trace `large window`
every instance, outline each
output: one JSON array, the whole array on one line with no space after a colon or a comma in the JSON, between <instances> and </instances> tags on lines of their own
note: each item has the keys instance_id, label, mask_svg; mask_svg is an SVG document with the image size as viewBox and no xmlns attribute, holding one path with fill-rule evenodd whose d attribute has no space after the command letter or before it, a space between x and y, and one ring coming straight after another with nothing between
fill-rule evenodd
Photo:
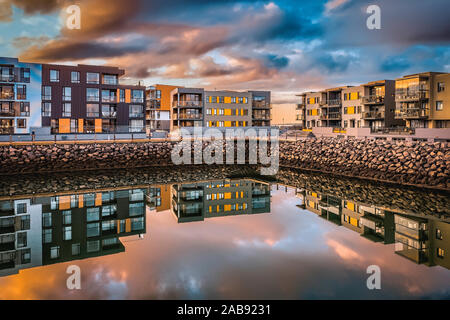
<instances>
[{"instance_id":1,"label":"large window","mask_svg":"<svg viewBox=\"0 0 450 320\"><path fill-rule=\"evenodd\" d=\"M62 117L71 117L71 103L63 103L62 106Z\"/></svg>"},{"instance_id":2,"label":"large window","mask_svg":"<svg viewBox=\"0 0 450 320\"><path fill-rule=\"evenodd\" d=\"M102 105L102 117L107 118L114 118L117 116L117 112L116 107L115 105Z\"/></svg>"},{"instance_id":3,"label":"large window","mask_svg":"<svg viewBox=\"0 0 450 320\"><path fill-rule=\"evenodd\" d=\"M88 224L87 225L87 237L95 237L100 235L100 224L98 223L90 223Z\"/></svg>"},{"instance_id":4,"label":"large window","mask_svg":"<svg viewBox=\"0 0 450 320\"><path fill-rule=\"evenodd\" d=\"M50 257L51 259L55 259L60 257L60 247L58 246L53 246L55 247L51 247L50 252Z\"/></svg>"},{"instance_id":5,"label":"large window","mask_svg":"<svg viewBox=\"0 0 450 320\"><path fill-rule=\"evenodd\" d=\"M130 132L134 133L143 132L144 130L144 121L142 120L130 120L129 123L129 128Z\"/></svg>"},{"instance_id":6,"label":"large window","mask_svg":"<svg viewBox=\"0 0 450 320\"><path fill-rule=\"evenodd\" d=\"M71 87L63 87L63 95L62 97L63 101L71 101Z\"/></svg>"},{"instance_id":7,"label":"large window","mask_svg":"<svg viewBox=\"0 0 450 320\"><path fill-rule=\"evenodd\" d=\"M17 85L17 100L26 100L27 98L26 85Z\"/></svg>"},{"instance_id":8,"label":"large window","mask_svg":"<svg viewBox=\"0 0 450 320\"><path fill-rule=\"evenodd\" d=\"M72 244L72 255L75 256L79 255L81 252L81 247L80 243L75 243L77 244Z\"/></svg>"},{"instance_id":9,"label":"large window","mask_svg":"<svg viewBox=\"0 0 450 320\"><path fill-rule=\"evenodd\" d=\"M132 90L132 102L137 103L143 103L144 101L144 91L142 90Z\"/></svg>"},{"instance_id":10,"label":"large window","mask_svg":"<svg viewBox=\"0 0 450 320\"><path fill-rule=\"evenodd\" d=\"M27 128L27 124L26 119L17 119L17 128L22 129L23 129Z\"/></svg>"},{"instance_id":11,"label":"large window","mask_svg":"<svg viewBox=\"0 0 450 320\"><path fill-rule=\"evenodd\" d=\"M437 91L440 92L444 92L445 90L445 83L443 82L438 82L437 87Z\"/></svg>"},{"instance_id":12,"label":"large window","mask_svg":"<svg viewBox=\"0 0 450 320\"><path fill-rule=\"evenodd\" d=\"M102 102L110 102L114 103L117 102L116 91L112 90L102 90Z\"/></svg>"},{"instance_id":13,"label":"large window","mask_svg":"<svg viewBox=\"0 0 450 320\"><path fill-rule=\"evenodd\" d=\"M52 242L52 229L44 229L43 232L43 243L46 243L47 244Z\"/></svg>"},{"instance_id":14,"label":"large window","mask_svg":"<svg viewBox=\"0 0 450 320\"><path fill-rule=\"evenodd\" d=\"M63 214L63 224L66 225L71 224L72 222L72 214L70 210L66 210L68 211L63 211L62 216Z\"/></svg>"},{"instance_id":15,"label":"large window","mask_svg":"<svg viewBox=\"0 0 450 320\"><path fill-rule=\"evenodd\" d=\"M42 116L45 117L51 117L51 103L49 102L43 102L42 105Z\"/></svg>"},{"instance_id":16,"label":"large window","mask_svg":"<svg viewBox=\"0 0 450 320\"><path fill-rule=\"evenodd\" d=\"M100 209L97 207L93 207L95 208L88 208L86 214L87 212L87 222L96 221L98 221L100 218Z\"/></svg>"},{"instance_id":17,"label":"large window","mask_svg":"<svg viewBox=\"0 0 450 320\"><path fill-rule=\"evenodd\" d=\"M444 108L443 101L436 101L436 111L442 111Z\"/></svg>"},{"instance_id":18,"label":"large window","mask_svg":"<svg viewBox=\"0 0 450 320\"><path fill-rule=\"evenodd\" d=\"M118 83L117 79L117 75L109 75L105 74L104 76L103 74L103 84L110 85L117 85Z\"/></svg>"},{"instance_id":19,"label":"large window","mask_svg":"<svg viewBox=\"0 0 450 320\"><path fill-rule=\"evenodd\" d=\"M80 83L80 73L81 72L73 71L71 73L71 82L74 83Z\"/></svg>"},{"instance_id":20,"label":"large window","mask_svg":"<svg viewBox=\"0 0 450 320\"><path fill-rule=\"evenodd\" d=\"M66 226L64 227L63 228L63 240L67 241L72 240L72 227L70 226Z\"/></svg>"},{"instance_id":21,"label":"large window","mask_svg":"<svg viewBox=\"0 0 450 320\"><path fill-rule=\"evenodd\" d=\"M89 84L99 84L100 82L100 77L99 73L94 73L88 72L86 75L86 82Z\"/></svg>"},{"instance_id":22,"label":"large window","mask_svg":"<svg viewBox=\"0 0 450 320\"><path fill-rule=\"evenodd\" d=\"M52 90L51 86L43 86L42 89L42 100L51 100L52 98Z\"/></svg>"},{"instance_id":23,"label":"large window","mask_svg":"<svg viewBox=\"0 0 450 320\"><path fill-rule=\"evenodd\" d=\"M86 115L87 117L91 117L98 118L99 116L99 104L87 104L86 107Z\"/></svg>"},{"instance_id":24,"label":"large window","mask_svg":"<svg viewBox=\"0 0 450 320\"><path fill-rule=\"evenodd\" d=\"M99 89L95 88L87 88L86 94L86 98L88 102L99 102L100 98L99 91Z\"/></svg>"},{"instance_id":25,"label":"large window","mask_svg":"<svg viewBox=\"0 0 450 320\"><path fill-rule=\"evenodd\" d=\"M130 105L129 108L129 117L132 118L143 118L144 116L143 110L143 106L141 105Z\"/></svg>"},{"instance_id":26,"label":"large window","mask_svg":"<svg viewBox=\"0 0 450 320\"><path fill-rule=\"evenodd\" d=\"M50 70L50 82L59 82L60 77L59 77L60 75L58 70Z\"/></svg>"}]
</instances>

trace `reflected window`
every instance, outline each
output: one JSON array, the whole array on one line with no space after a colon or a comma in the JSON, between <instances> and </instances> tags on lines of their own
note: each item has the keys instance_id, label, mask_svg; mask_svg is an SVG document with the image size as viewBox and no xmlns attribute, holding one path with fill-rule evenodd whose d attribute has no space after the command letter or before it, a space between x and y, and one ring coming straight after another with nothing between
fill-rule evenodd
<instances>
[{"instance_id":1,"label":"reflected window","mask_svg":"<svg viewBox=\"0 0 450 320\"><path fill-rule=\"evenodd\" d=\"M80 243L75 243L77 244L72 244L72 254L73 256L80 255L81 251L81 248Z\"/></svg>"},{"instance_id":2,"label":"reflected window","mask_svg":"<svg viewBox=\"0 0 450 320\"><path fill-rule=\"evenodd\" d=\"M55 259L60 257L60 247L58 246L53 246L55 247L51 247L50 252L50 257L51 259Z\"/></svg>"}]
</instances>

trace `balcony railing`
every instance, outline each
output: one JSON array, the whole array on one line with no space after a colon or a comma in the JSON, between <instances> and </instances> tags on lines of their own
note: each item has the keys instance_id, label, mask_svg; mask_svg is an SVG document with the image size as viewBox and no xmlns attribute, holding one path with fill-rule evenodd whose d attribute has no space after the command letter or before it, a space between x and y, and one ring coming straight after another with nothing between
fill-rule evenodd
<instances>
[{"instance_id":1,"label":"balcony railing","mask_svg":"<svg viewBox=\"0 0 450 320\"><path fill-rule=\"evenodd\" d=\"M5 100L14 100L14 92L4 92L0 94L0 99Z\"/></svg>"},{"instance_id":2,"label":"balcony railing","mask_svg":"<svg viewBox=\"0 0 450 320\"><path fill-rule=\"evenodd\" d=\"M185 114L181 113L183 114L173 114L173 119L176 120L180 119L181 120L200 120L202 119L202 115L200 114Z\"/></svg>"},{"instance_id":3,"label":"balcony railing","mask_svg":"<svg viewBox=\"0 0 450 320\"><path fill-rule=\"evenodd\" d=\"M130 113L129 116L129 118L144 118L144 113Z\"/></svg>"},{"instance_id":4,"label":"balcony railing","mask_svg":"<svg viewBox=\"0 0 450 320\"><path fill-rule=\"evenodd\" d=\"M4 109L0 110L0 116L7 116L14 117L15 115L15 110L13 109Z\"/></svg>"},{"instance_id":5,"label":"balcony railing","mask_svg":"<svg viewBox=\"0 0 450 320\"><path fill-rule=\"evenodd\" d=\"M305 108L306 106L306 104L304 103L300 103L296 105L296 110L301 110Z\"/></svg>"},{"instance_id":6,"label":"balcony railing","mask_svg":"<svg viewBox=\"0 0 450 320\"><path fill-rule=\"evenodd\" d=\"M395 94L395 97L396 101L414 101L426 99L428 98L428 91L424 90L414 91L409 91L397 90Z\"/></svg>"},{"instance_id":7,"label":"balcony railing","mask_svg":"<svg viewBox=\"0 0 450 320\"><path fill-rule=\"evenodd\" d=\"M408 109L404 109L396 110L395 114L395 118L406 119L413 119L428 118L429 116L429 109L423 108L416 108L410 109L412 108Z\"/></svg>"},{"instance_id":8,"label":"balcony railing","mask_svg":"<svg viewBox=\"0 0 450 320\"><path fill-rule=\"evenodd\" d=\"M0 82L14 82L15 80L15 79L14 75L0 75Z\"/></svg>"},{"instance_id":9,"label":"balcony railing","mask_svg":"<svg viewBox=\"0 0 450 320\"><path fill-rule=\"evenodd\" d=\"M415 129L413 128L404 127L388 128L379 127L377 128L371 128L371 133L378 134L386 134L411 135L415 134Z\"/></svg>"},{"instance_id":10,"label":"balcony railing","mask_svg":"<svg viewBox=\"0 0 450 320\"><path fill-rule=\"evenodd\" d=\"M177 101L173 102L173 107L203 107L203 103L200 101Z\"/></svg>"},{"instance_id":11,"label":"balcony railing","mask_svg":"<svg viewBox=\"0 0 450 320\"><path fill-rule=\"evenodd\" d=\"M332 100L328 100L328 103L326 103L330 106L337 106L342 104L342 101L339 99L334 99Z\"/></svg>"},{"instance_id":12,"label":"balcony railing","mask_svg":"<svg viewBox=\"0 0 450 320\"><path fill-rule=\"evenodd\" d=\"M117 102L117 97L115 96L102 96L102 102L111 103L117 103L118 101Z\"/></svg>"},{"instance_id":13,"label":"balcony railing","mask_svg":"<svg viewBox=\"0 0 450 320\"><path fill-rule=\"evenodd\" d=\"M102 117L105 118L116 118L117 116L117 112L115 111L102 111ZM131 119L131 114L130 117Z\"/></svg>"},{"instance_id":14,"label":"balcony railing","mask_svg":"<svg viewBox=\"0 0 450 320\"><path fill-rule=\"evenodd\" d=\"M381 95L370 95L362 98L362 102L365 104L383 104L385 99L385 96Z\"/></svg>"},{"instance_id":15,"label":"balcony railing","mask_svg":"<svg viewBox=\"0 0 450 320\"><path fill-rule=\"evenodd\" d=\"M258 114L254 114L253 117L253 119L260 120L269 120L271 119L270 115Z\"/></svg>"},{"instance_id":16,"label":"balcony railing","mask_svg":"<svg viewBox=\"0 0 450 320\"><path fill-rule=\"evenodd\" d=\"M321 114L320 119L323 120L338 120L342 119L342 115L339 113L333 113L329 114Z\"/></svg>"},{"instance_id":17,"label":"balcony railing","mask_svg":"<svg viewBox=\"0 0 450 320\"><path fill-rule=\"evenodd\" d=\"M253 101L253 103L252 107L257 109L259 108L260 109L267 109L271 107L269 103L261 101Z\"/></svg>"},{"instance_id":18,"label":"balcony railing","mask_svg":"<svg viewBox=\"0 0 450 320\"><path fill-rule=\"evenodd\" d=\"M377 112L373 111L371 112L363 112L362 114L362 118L365 119L384 119L385 117L385 112Z\"/></svg>"}]
</instances>

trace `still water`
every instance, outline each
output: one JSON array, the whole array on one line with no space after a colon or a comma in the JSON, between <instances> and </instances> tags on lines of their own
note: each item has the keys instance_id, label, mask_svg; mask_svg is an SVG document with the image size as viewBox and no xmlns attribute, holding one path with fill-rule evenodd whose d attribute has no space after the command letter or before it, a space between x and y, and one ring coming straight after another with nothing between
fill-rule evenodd
<instances>
[{"instance_id":1,"label":"still water","mask_svg":"<svg viewBox=\"0 0 450 320\"><path fill-rule=\"evenodd\" d=\"M0 183L0 299L333 299L450 298L450 221L448 193L391 186L284 170L270 180L243 172L231 172L220 168L216 170L188 169L183 172L134 171L72 175L33 176L4 178ZM81 268L81 290L67 290L67 268L73 264ZM381 271L381 290L368 290L366 282L369 275L366 271L369 265L378 265Z\"/></svg>"}]
</instances>

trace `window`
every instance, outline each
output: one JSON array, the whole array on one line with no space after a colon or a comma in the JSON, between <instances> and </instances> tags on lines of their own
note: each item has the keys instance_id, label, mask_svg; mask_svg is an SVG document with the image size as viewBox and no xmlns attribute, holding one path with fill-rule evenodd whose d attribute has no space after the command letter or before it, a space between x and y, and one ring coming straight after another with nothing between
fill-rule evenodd
<instances>
[{"instance_id":1,"label":"window","mask_svg":"<svg viewBox=\"0 0 450 320\"><path fill-rule=\"evenodd\" d=\"M219 96L219 103L224 103L224 97L223 96Z\"/></svg>"},{"instance_id":2,"label":"window","mask_svg":"<svg viewBox=\"0 0 450 320\"><path fill-rule=\"evenodd\" d=\"M71 117L71 103L63 103L62 108L63 106L62 113L62 117Z\"/></svg>"},{"instance_id":3,"label":"window","mask_svg":"<svg viewBox=\"0 0 450 320\"><path fill-rule=\"evenodd\" d=\"M124 89L120 89L119 92L119 102L123 102L121 103L125 102L125 91Z\"/></svg>"},{"instance_id":4,"label":"window","mask_svg":"<svg viewBox=\"0 0 450 320\"><path fill-rule=\"evenodd\" d=\"M100 224L98 223L89 223L91 224L87 224L87 237L92 237L99 236L100 234Z\"/></svg>"},{"instance_id":5,"label":"window","mask_svg":"<svg viewBox=\"0 0 450 320\"><path fill-rule=\"evenodd\" d=\"M72 227L70 226L65 226L63 229L63 240L67 241L72 240Z\"/></svg>"},{"instance_id":6,"label":"window","mask_svg":"<svg viewBox=\"0 0 450 320\"><path fill-rule=\"evenodd\" d=\"M130 120L129 123L129 128L130 132L143 132L144 128L144 121L142 120Z\"/></svg>"},{"instance_id":7,"label":"window","mask_svg":"<svg viewBox=\"0 0 450 320\"><path fill-rule=\"evenodd\" d=\"M143 103L144 101L144 92L141 90L132 90L132 102L139 103Z\"/></svg>"},{"instance_id":8,"label":"window","mask_svg":"<svg viewBox=\"0 0 450 320\"><path fill-rule=\"evenodd\" d=\"M105 74L104 76L103 74L103 84L112 85L117 85L118 81L117 80L117 75L109 75Z\"/></svg>"},{"instance_id":9,"label":"window","mask_svg":"<svg viewBox=\"0 0 450 320\"><path fill-rule=\"evenodd\" d=\"M161 98L161 90L156 90L156 98L159 99Z\"/></svg>"},{"instance_id":10,"label":"window","mask_svg":"<svg viewBox=\"0 0 450 320\"><path fill-rule=\"evenodd\" d=\"M44 229L43 232L43 243L46 243L47 244L52 242L52 229Z\"/></svg>"},{"instance_id":11,"label":"window","mask_svg":"<svg viewBox=\"0 0 450 320\"><path fill-rule=\"evenodd\" d=\"M50 82L59 82L59 71L57 70L50 70Z\"/></svg>"},{"instance_id":12,"label":"window","mask_svg":"<svg viewBox=\"0 0 450 320\"><path fill-rule=\"evenodd\" d=\"M29 83L30 81L30 68L20 68L20 72L21 82Z\"/></svg>"},{"instance_id":13,"label":"window","mask_svg":"<svg viewBox=\"0 0 450 320\"><path fill-rule=\"evenodd\" d=\"M96 221L98 221L100 218L100 212L98 207L94 207L96 208L88 208L86 213L87 215L87 222Z\"/></svg>"},{"instance_id":14,"label":"window","mask_svg":"<svg viewBox=\"0 0 450 320\"><path fill-rule=\"evenodd\" d=\"M437 248L437 256L440 258L444 258L445 252L445 250L441 248Z\"/></svg>"},{"instance_id":15,"label":"window","mask_svg":"<svg viewBox=\"0 0 450 320\"><path fill-rule=\"evenodd\" d=\"M143 108L143 106L141 105L130 105L129 108L129 117L132 118L140 118L144 117Z\"/></svg>"},{"instance_id":16,"label":"window","mask_svg":"<svg viewBox=\"0 0 450 320\"><path fill-rule=\"evenodd\" d=\"M99 102L100 98L99 89L93 88L87 88L86 95L86 100L89 102Z\"/></svg>"},{"instance_id":17,"label":"window","mask_svg":"<svg viewBox=\"0 0 450 320\"><path fill-rule=\"evenodd\" d=\"M63 87L63 95L62 97L63 101L71 101L71 88L69 87Z\"/></svg>"},{"instance_id":18,"label":"window","mask_svg":"<svg viewBox=\"0 0 450 320\"><path fill-rule=\"evenodd\" d=\"M23 248L27 246L27 234L26 232L22 232L17 234L17 247L19 248Z\"/></svg>"},{"instance_id":19,"label":"window","mask_svg":"<svg viewBox=\"0 0 450 320\"><path fill-rule=\"evenodd\" d=\"M81 251L81 247L80 243L75 243L77 244L72 244L72 255L75 256L80 255Z\"/></svg>"},{"instance_id":20,"label":"window","mask_svg":"<svg viewBox=\"0 0 450 320\"><path fill-rule=\"evenodd\" d=\"M92 241L87 241L87 251L88 253L97 252L100 250L100 242L99 240L96 240Z\"/></svg>"},{"instance_id":21,"label":"window","mask_svg":"<svg viewBox=\"0 0 450 320\"><path fill-rule=\"evenodd\" d=\"M54 246L56 247L51 247L50 252L50 258L53 259L59 258L60 254L60 247L58 246Z\"/></svg>"},{"instance_id":22,"label":"window","mask_svg":"<svg viewBox=\"0 0 450 320\"><path fill-rule=\"evenodd\" d=\"M91 84L99 84L100 82L100 77L99 73L95 73L87 72L86 75L86 83Z\"/></svg>"},{"instance_id":23,"label":"window","mask_svg":"<svg viewBox=\"0 0 450 320\"><path fill-rule=\"evenodd\" d=\"M44 117L50 117L51 115L51 103L49 102L43 102L42 105L42 110L41 110L43 118Z\"/></svg>"},{"instance_id":24,"label":"window","mask_svg":"<svg viewBox=\"0 0 450 320\"><path fill-rule=\"evenodd\" d=\"M443 82L438 82L437 87L437 92L444 92L445 90L445 83Z\"/></svg>"},{"instance_id":25,"label":"window","mask_svg":"<svg viewBox=\"0 0 450 320\"><path fill-rule=\"evenodd\" d=\"M436 111L442 111L444 107L443 105L443 101L436 101Z\"/></svg>"},{"instance_id":26,"label":"window","mask_svg":"<svg viewBox=\"0 0 450 320\"><path fill-rule=\"evenodd\" d=\"M27 99L26 90L26 85L17 85L17 100L25 100Z\"/></svg>"},{"instance_id":27,"label":"window","mask_svg":"<svg viewBox=\"0 0 450 320\"><path fill-rule=\"evenodd\" d=\"M99 104L87 104L86 107L87 113L87 117L99 117Z\"/></svg>"},{"instance_id":28,"label":"window","mask_svg":"<svg viewBox=\"0 0 450 320\"><path fill-rule=\"evenodd\" d=\"M26 264L31 262L31 258L30 249L26 249L28 250L23 250L21 254L21 256L22 264Z\"/></svg>"},{"instance_id":29,"label":"window","mask_svg":"<svg viewBox=\"0 0 450 320\"><path fill-rule=\"evenodd\" d=\"M72 215L70 210L66 210L68 211L63 211L62 216L63 214L63 224L66 225L71 224L72 222L72 218L71 220Z\"/></svg>"},{"instance_id":30,"label":"window","mask_svg":"<svg viewBox=\"0 0 450 320\"><path fill-rule=\"evenodd\" d=\"M42 220L43 227L51 227L52 225L52 214L50 213L43 213L42 219L43 221Z\"/></svg>"},{"instance_id":31,"label":"window","mask_svg":"<svg viewBox=\"0 0 450 320\"><path fill-rule=\"evenodd\" d=\"M81 72L73 71L71 73L71 82L74 83L80 83L80 73Z\"/></svg>"},{"instance_id":32,"label":"window","mask_svg":"<svg viewBox=\"0 0 450 320\"><path fill-rule=\"evenodd\" d=\"M20 203L18 204L17 205L17 214L25 214L27 211L27 204L25 203Z\"/></svg>"},{"instance_id":33,"label":"window","mask_svg":"<svg viewBox=\"0 0 450 320\"><path fill-rule=\"evenodd\" d=\"M17 128L24 129L27 127L26 123L26 119L17 119Z\"/></svg>"},{"instance_id":34,"label":"window","mask_svg":"<svg viewBox=\"0 0 450 320\"><path fill-rule=\"evenodd\" d=\"M51 86L43 86L42 89L42 100L50 100L52 99L51 95L52 97L52 90Z\"/></svg>"},{"instance_id":35,"label":"window","mask_svg":"<svg viewBox=\"0 0 450 320\"><path fill-rule=\"evenodd\" d=\"M441 240L443 240L443 235L441 230L440 229L436 229L436 239Z\"/></svg>"},{"instance_id":36,"label":"window","mask_svg":"<svg viewBox=\"0 0 450 320\"><path fill-rule=\"evenodd\" d=\"M115 118L117 115L117 109L115 105L102 105L102 117L107 118Z\"/></svg>"}]
</instances>

